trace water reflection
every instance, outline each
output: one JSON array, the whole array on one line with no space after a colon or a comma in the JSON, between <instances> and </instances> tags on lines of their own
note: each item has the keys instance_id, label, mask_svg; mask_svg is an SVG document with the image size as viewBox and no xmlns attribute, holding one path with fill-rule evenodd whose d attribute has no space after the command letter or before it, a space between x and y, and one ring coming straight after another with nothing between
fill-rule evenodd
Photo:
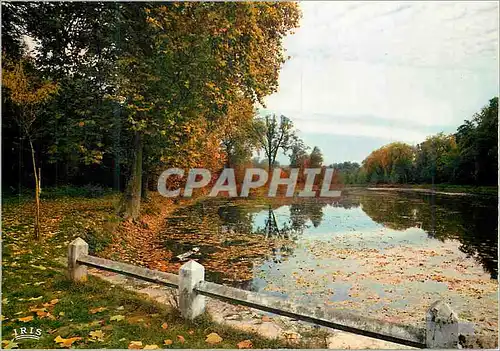
<instances>
[{"instance_id":1,"label":"water reflection","mask_svg":"<svg viewBox=\"0 0 500 351\"><path fill-rule=\"evenodd\" d=\"M201 230L242 235L261 235L270 241L269 252L271 260L278 263L293 255L293 246L283 242L290 241L306 240L320 232L331 236L336 230L356 232L380 224L387 228L400 231L415 227L420 228L430 237L442 241L454 238L460 242L460 250L480 263L493 279L497 279L497 235L497 201L493 199L484 199L405 193L358 191L344 194L341 199L299 199L295 202L262 206L255 205L250 201L236 204L228 200L212 199L178 211L172 218L167 219L167 226L178 232L193 233ZM285 239L273 243L273 239Z\"/></svg>"},{"instance_id":2,"label":"water reflection","mask_svg":"<svg viewBox=\"0 0 500 351\"><path fill-rule=\"evenodd\" d=\"M497 267L498 251L497 205L494 200L489 200L442 197L434 195L410 194L367 194L360 197L360 202L363 210L370 218L386 227L397 230L403 230L413 227L418 227L424 230L428 236L443 241L449 239L455 239L461 242L460 250L470 257L474 257L490 275L492 279L497 279Z\"/></svg>"}]
</instances>

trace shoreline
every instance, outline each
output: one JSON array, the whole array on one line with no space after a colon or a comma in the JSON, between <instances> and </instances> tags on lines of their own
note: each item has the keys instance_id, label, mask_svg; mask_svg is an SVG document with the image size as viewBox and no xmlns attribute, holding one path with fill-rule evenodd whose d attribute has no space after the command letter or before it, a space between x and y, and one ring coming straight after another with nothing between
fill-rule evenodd
<instances>
[{"instance_id":1,"label":"shoreline","mask_svg":"<svg viewBox=\"0 0 500 351\"><path fill-rule=\"evenodd\" d=\"M415 192L427 194L433 194L451 196L479 196L480 194L471 193L457 192L448 192L431 189L415 188L395 188L373 187L367 187L366 190L373 191L385 191L408 192Z\"/></svg>"}]
</instances>

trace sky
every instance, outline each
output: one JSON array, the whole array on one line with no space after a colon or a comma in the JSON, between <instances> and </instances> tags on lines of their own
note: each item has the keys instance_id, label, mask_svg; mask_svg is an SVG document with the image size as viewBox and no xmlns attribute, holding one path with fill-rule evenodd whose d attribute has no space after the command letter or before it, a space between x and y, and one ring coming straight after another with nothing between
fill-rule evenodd
<instances>
[{"instance_id":1,"label":"sky","mask_svg":"<svg viewBox=\"0 0 500 351\"><path fill-rule=\"evenodd\" d=\"M324 154L324 164L347 161L361 162L371 151L391 142L400 141L414 145L439 132L452 133L465 119L469 119L494 96L498 96L499 83L498 78L499 13L498 2L376 2L306 1L299 3L303 14L299 28L284 40L285 53L291 57L284 65L280 74L278 91L265 99L265 108L261 108L261 114L271 113L282 114L292 119L298 130L298 135L311 147L318 146ZM288 164L288 158L282 155L277 160L283 164Z\"/></svg>"}]
</instances>

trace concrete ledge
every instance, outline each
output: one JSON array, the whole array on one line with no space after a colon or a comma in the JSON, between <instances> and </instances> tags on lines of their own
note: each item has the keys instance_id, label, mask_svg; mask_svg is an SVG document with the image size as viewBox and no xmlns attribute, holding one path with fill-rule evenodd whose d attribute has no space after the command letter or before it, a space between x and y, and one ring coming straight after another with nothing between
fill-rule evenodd
<instances>
[{"instance_id":1,"label":"concrete ledge","mask_svg":"<svg viewBox=\"0 0 500 351\"><path fill-rule=\"evenodd\" d=\"M233 288L209 282L204 281L195 286L195 291L206 296L211 297L284 316L297 319L331 328L340 330L365 336L418 348L425 348L425 330L409 326L396 324L360 316L342 310L324 309L317 308L313 310L307 306L296 305L286 301L261 295L256 293Z\"/></svg>"}]
</instances>

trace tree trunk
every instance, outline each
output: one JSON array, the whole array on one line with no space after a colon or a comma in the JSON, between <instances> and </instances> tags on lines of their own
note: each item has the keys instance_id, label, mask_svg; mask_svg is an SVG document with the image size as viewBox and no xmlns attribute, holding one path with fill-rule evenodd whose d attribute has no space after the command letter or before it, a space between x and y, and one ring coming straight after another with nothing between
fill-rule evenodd
<instances>
[{"instance_id":1,"label":"tree trunk","mask_svg":"<svg viewBox=\"0 0 500 351\"><path fill-rule=\"evenodd\" d=\"M132 219L134 220L138 218L140 214L141 193L142 187L142 176L143 142L141 132L136 132L134 139L134 155L131 173L124 193L119 211L125 219Z\"/></svg>"},{"instance_id":2,"label":"tree trunk","mask_svg":"<svg viewBox=\"0 0 500 351\"><path fill-rule=\"evenodd\" d=\"M32 157L32 162L34 175L35 185L35 208L34 227L34 231L35 239L40 240L41 238L40 214L40 183L41 169L37 170L35 156L35 152L33 144L30 138L30 145Z\"/></svg>"},{"instance_id":3,"label":"tree trunk","mask_svg":"<svg viewBox=\"0 0 500 351\"><path fill-rule=\"evenodd\" d=\"M149 184L149 174L147 170L147 166L144 170L143 168L142 177L142 182L141 195L142 199L147 201L148 200L149 190L148 188Z\"/></svg>"}]
</instances>

